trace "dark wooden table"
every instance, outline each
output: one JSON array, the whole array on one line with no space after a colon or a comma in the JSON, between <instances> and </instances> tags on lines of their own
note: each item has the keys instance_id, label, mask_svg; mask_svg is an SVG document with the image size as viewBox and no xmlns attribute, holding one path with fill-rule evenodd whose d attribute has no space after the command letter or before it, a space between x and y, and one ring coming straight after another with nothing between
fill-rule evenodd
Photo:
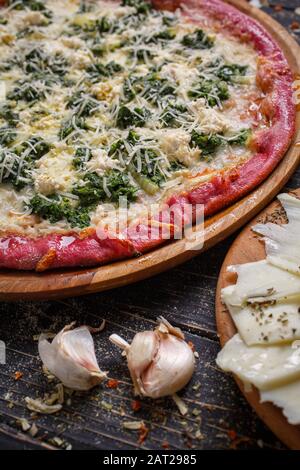
<instances>
[{"instance_id":1,"label":"dark wooden table","mask_svg":"<svg viewBox=\"0 0 300 470\"><path fill-rule=\"evenodd\" d=\"M105 293L60 301L10 304L2 303L0 307L1 326L0 339L6 342L7 365L0 365L0 448L24 449L49 448L96 449L133 449L137 448L156 449L216 449L243 448L252 449L263 448L282 449L282 445L257 417L242 397L231 377L222 373L216 366L215 361L219 346L215 323L214 298L218 274L225 255L232 241L233 237L179 267L146 281ZM147 399L142 400L140 411L133 411L132 406L134 398L126 364L119 351L108 342L109 335L116 332L129 341L137 331L153 327L158 315L163 315L175 325L183 329L188 340L192 341L199 356L194 377L182 394L189 408L189 414L183 419L169 398L154 402ZM104 384L85 394L74 394L65 401L62 411L54 415L34 415L26 407L24 397L35 397L54 390L56 382L50 382L41 370L41 364L37 351L36 335L45 330L57 332L65 325L75 320L79 324L99 325L103 318L107 321L105 331L95 336L96 353L102 369L109 371L109 377L120 380L117 388L110 388ZM295 15L295 8L300 6L300 0L280 1L263 8L285 26L300 42L300 35L295 21L300 22L300 16ZM139 444L140 432L124 429L123 424L127 421L143 421L149 432L144 442ZM37 434L33 437L22 429L20 418L24 418L37 425ZM300 168L289 183L288 188L300 187Z\"/></svg>"}]
</instances>

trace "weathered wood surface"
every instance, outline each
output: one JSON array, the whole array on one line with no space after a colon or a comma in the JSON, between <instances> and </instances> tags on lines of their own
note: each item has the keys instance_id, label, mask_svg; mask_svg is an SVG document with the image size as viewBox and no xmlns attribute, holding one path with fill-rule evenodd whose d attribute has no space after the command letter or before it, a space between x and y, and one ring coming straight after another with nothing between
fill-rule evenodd
<instances>
[{"instance_id":1,"label":"weathered wood surface","mask_svg":"<svg viewBox=\"0 0 300 470\"><path fill-rule=\"evenodd\" d=\"M214 317L214 297L218 274L225 255L234 237L230 238L207 252L179 267L145 281L110 292L60 301L10 304L0 303L1 324L0 339L5 341L7 349L7 364L0 366L0 447L17 449L60 448L70 445L74 449L133 449L137 448L158 449L162 448L179 449L193 448L204 449L245 448L250 449L263 448L282 449L282 445L257 417L241 395L232 378L217 369L215 359L219 346ZM189 407L189 414L183 419L169 399L154 402L143 399L140 411L132 412L131 403L134 398L125 362L117 349L108 343L108 336L113 332L118 333L130 340L136 331L146 328L152 328L158 315L163 315L185 331L188 340L193 342L199 354L195 376L182 395ZM108 322L104 332L95 336L96 352L102 368L109 371L109 376L121 380L117 389L111 389L103 385L86 394L72 396L61 412L55 415L31 416L25 405L24 398L39 396L54 389L55 382L50 383L41 372L41 366L34 337L42 331L57 331L70 321L76 320L78 324L86 323L97 326L104 317ZM278 12L271 7L264 8L300 40L300 33L290 27L293 21L300 21L293 11L299 6L299 0L280 1L284 8ZM140 446L137 432L124 429L122 422L142 419L150 431L144 443ZM23 417L37 425L38 433L34 438L27 432L22 431L17 420ZM300 187L300 169L288 184L289 188ZM23 372L22 378L15 379L15 371ZM273 1L272 6L280 3Z\"/></svg>"}]
</instances>

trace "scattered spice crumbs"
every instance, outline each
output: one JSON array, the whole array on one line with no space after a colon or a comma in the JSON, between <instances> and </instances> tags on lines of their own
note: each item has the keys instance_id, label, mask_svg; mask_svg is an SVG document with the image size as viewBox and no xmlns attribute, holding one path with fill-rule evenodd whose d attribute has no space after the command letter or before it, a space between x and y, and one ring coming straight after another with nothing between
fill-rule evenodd
<instances>
[{"instance_id":1,"label":"scattered spice crumbs","mask_svg":"<svg viewBox=\"0 0 300 470\"><path fill-rule=\"evenodd\" d=\"M49 439L49 443L65 450L72 450L72 445L63 439L57 436L53 437L54 438Z\"/></svg>"},{"instance_id":2,"label":"scattered spice crumbs","mask_svg":"<svg viewBox=\"0 0 300 470\"><path fill-rule=\"evenodd\" d=\"M131 403L131 409L135 412L139 411L141 409L141 405L142 406L140 401L138 400L133 400Z\"/></svg>"},{"instance_id":3,"label":"scattered spice crumbs","mask_svg":"<svg viewBox=\"0 0 300 470\"><path fill-rule=\"evenodd\" d=\"M112 404L107 402L103 400L102 400L100 404L102 408L106 410L107 411L111 411L113 407L113 405Z\"/></svg>"},{"instance_id":4,"label":"scattered spice crumbs","mask_svg":"<svg viewBox=\"0 0 300 470\"><path fill-rule=\"evenodd\" d=\"M230 449L234 449L234 450L238 448L239 444L243 443L248 442L251 440L249 437L245 436L238 437L237 433L235 430L231 429L227 431L227 433L232 442L231 441L230 448Z\"/></svg>"},{"instance_id":5,"label":"scattered spice crumbs","mask_svg":"<svg viewBox=\"0 0 300 470\"><path fill-rule=\"evenodd\" d=\"M230 439L232 440L236 440L237 436L237 434L235 430L231 429L227 431L227 433Z\"/></svg>"},{"instance_id":6,"label":"scattered spice crumbs","mask_svg":"<svg viewBox=\"0 0 300 470\"><path fill-rule=\"evenodd\" d=\"M27 431L31 428L31 426L27 419L23 418L19 418L21 419L16 420L17 425L22 429L22 431L26 432Z\"/></svg>"},{"instance_id":7,"label":"scattered spice crumbs","mask_svg":"<svg viewBox=\"0 0 300 470\"><path fill-rule=\"evenodd\" d=\"M149 428L143 423L142 424L139 431L139 437L138 442L139 444L143 444L147 437L149 432Z\"/></svg>"},{"instance_id":8,"label":"scattered spice crumbs","mask_svg":"<svg viewBox=\"0 0 300 470\"><path fill-rule=\"evenodd\" d=\"M107 387L113 389L117 388L120 382L116 379L109 379L107 383Z\"/></svg>"},{"instance_id":9,"label":"scattered spice crumbs","mask_svg":"<svg viewBox=\"0 0 300 470\"><path fill-rule=\"evenodd\" d=\"M290 26L292 28L290 29L296 30L300 29L300 23L296 21L293 21Z\"/></svg>"},{"instance_id":10,"label":"scattered spice crumbs","mask_svg":"<svg viewBox=\"0 0 300 470\"><path fill-rule=\"evenodd\" d=\"M241 443L247 443L252 440L249 437L243 436L239 438L238 438L231 442L230 449L236 450Z\"/></svg>"},{"instance_id":11,"label":"scattered spice crumbs","mask_svg":"<svg viewBox=\"0 0 300 470\"><path fill-rule=\"evenodd\" d=\"M14 379L17 380L21 379L23 376L23 372L19 371L15 371L14 375Z\"/></svg>"}]
</instances>

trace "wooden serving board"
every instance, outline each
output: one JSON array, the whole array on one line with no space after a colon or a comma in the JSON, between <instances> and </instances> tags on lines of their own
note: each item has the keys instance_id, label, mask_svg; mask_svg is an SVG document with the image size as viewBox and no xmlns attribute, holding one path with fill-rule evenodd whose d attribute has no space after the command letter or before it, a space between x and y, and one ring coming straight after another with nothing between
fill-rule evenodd
<instances>
[{"instance_id":1,"label":"wooden serving board","mask_svg":"<svg viewBox=\"0 0 300 470\"><path fill-rule=\"evenodd\" d=\"M200 250L190 250L185 239L170 243L137 259L131 259L100 267L85 269L73 269L54 271L38 274L33 272L5 271L0 271L0 300L10 301L21 300L36 300L58 298L77 295L81 295L113 288L141 280L171 268L191 258L221 241L247 222L273 199L274 197L286 183L299 164L300 150L295 143L300 141L300 114L298 111L297 122L297 130L293 141L284 158L267 180L254 191L233 205L207 220L205 224L204 245ZM269 32L273 35L284 51L292 69L295 75L300 73L300 48L284 28L266 14L242 0L227 0L244 12L260 21Z\"/></svg>"},{"instance_id":2,"label":"wooden serving board","mask_svg":"<svg viewBox=\"0 0 300 470\"><path fill-rule=\"evenodd\" d=\"M220 341L222 346L237 332L236 328L227 309L221 302L221 289L235 282L233 275L227 272L227 268L231 265L240 264L257 261L265 258L265 251L264 244L261 239L254 234L251 229L259 221L264 221L266 216L271 214L282 205L277 201L275 201L263 211L253 220L249 223L236 239L229 250L223 263L219 276L216 294L216 313L217 329L220 336ZM247 400L267 426L273 431L276 436L290 448L300 450L300 426L296 426L289 424L279 408L270 403L260 403L258 390L254 388L249 392L245 391L243 383L235 377L237 384ZM300 197L300 189L290 192Z\"/></svg>"}]
</instances>

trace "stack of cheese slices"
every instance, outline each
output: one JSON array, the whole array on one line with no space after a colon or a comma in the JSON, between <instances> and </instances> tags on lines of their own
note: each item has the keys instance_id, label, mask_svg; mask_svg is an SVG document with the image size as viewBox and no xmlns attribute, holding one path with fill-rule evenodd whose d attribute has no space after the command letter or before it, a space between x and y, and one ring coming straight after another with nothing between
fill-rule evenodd
<instances>
[{"instance_id":1,"label":"stack of cheese slices","mask_svg":"<svg viewBox=\"0 0 300 470\"><path fill-rule=\"evenodd\" d=\"M232 372L242 380L246 386L253 385L259 390L261 402L272 402L283 409L283 413L291 424L300 424L300 200L288 194L282 194L278 197L287 215L288 223L281 225L274 223L258 224L253 227L253 231L265 237L266 259L261 261L228 267L229 271L237 273L237 283L221 290L222 301L229 311L238 331L225 345L217 358L217 363L223 370Z\"/></svg>"}]
</instances>

